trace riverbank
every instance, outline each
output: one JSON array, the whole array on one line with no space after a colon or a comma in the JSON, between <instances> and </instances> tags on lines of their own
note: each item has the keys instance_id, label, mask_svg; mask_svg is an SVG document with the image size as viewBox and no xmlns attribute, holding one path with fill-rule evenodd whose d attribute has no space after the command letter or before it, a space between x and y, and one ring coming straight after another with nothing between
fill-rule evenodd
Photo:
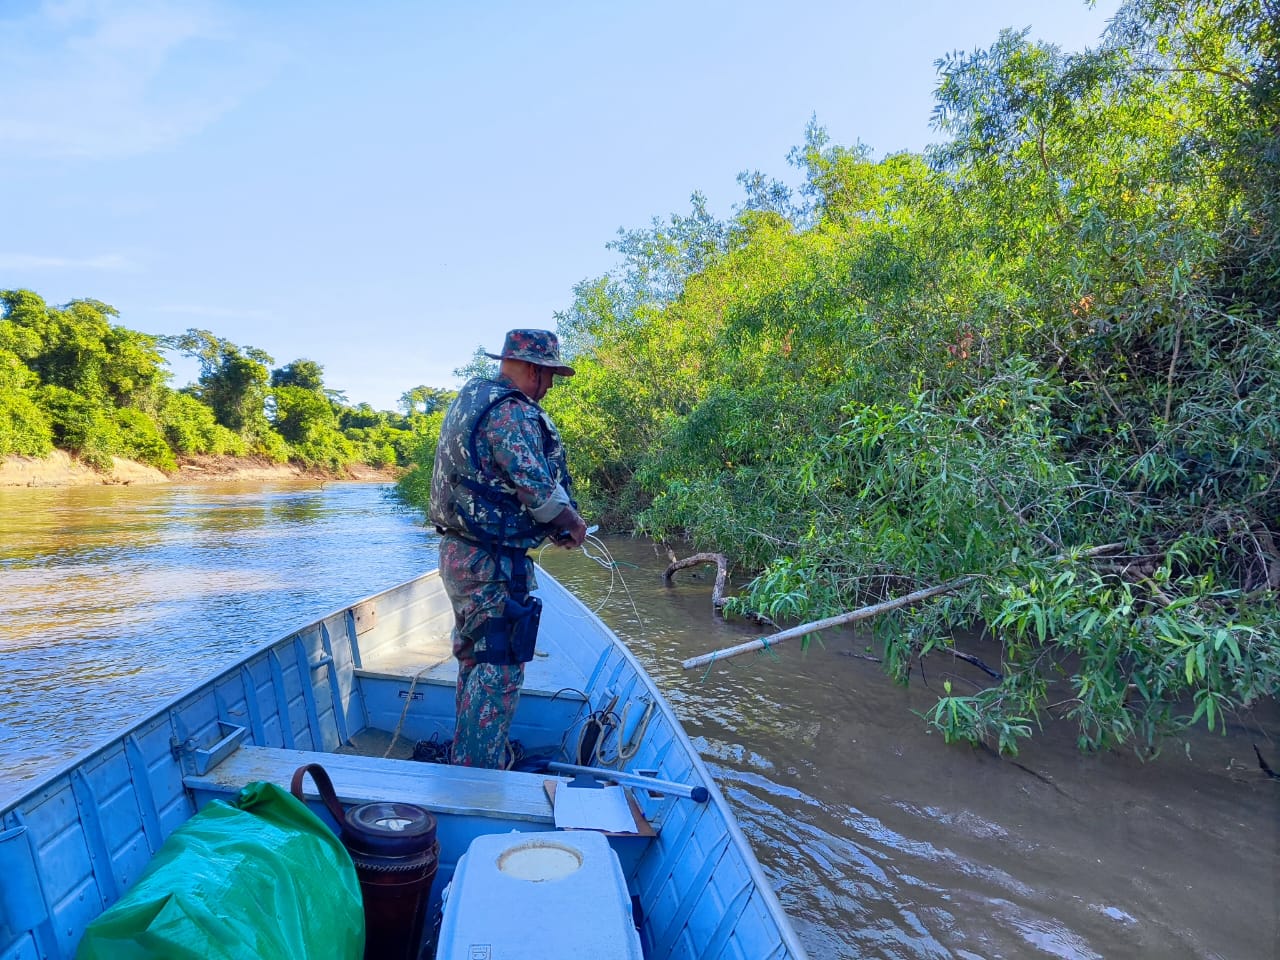
<instances>
[{"instance_id":1,"label":"riverbank","mask_svg":"<svg viewBox=\"0 0 1280 960\"><path fill-rule=\"evenodd\" d=\"M376 468L363 464L353 464L341 472L302 467L291 463L280 464L263 458L242 458L218 456L180 457L178 470L170 475L152 466L121 458L114 458L111 470L100 471L62 451L58 450L43 458L11 456L0 459L0 487L62 487L92 485L133 485L258 480L282 481L295 480L350 480L364 482L394 482L400 474L396 468Z\"/></svg>"}]
</instances>

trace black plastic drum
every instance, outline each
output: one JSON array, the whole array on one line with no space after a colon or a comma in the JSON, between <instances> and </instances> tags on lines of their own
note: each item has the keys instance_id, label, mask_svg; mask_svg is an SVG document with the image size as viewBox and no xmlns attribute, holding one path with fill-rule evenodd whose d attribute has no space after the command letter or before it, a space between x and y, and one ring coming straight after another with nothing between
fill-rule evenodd
<instances>
[{"instance_id":1,"label":"black plastic drum","mask_svg":"<svg viewBox=\"0 0 1280 960\"><path fill-rule=\"evenodd\" d=\"M330 814L341 826L341 838L353 860L361 887L366 924L365 960L417 960L426 913L438 865L439 846L435 818L423 808L411 804L392 802L373 802L343 810L327 773L320 764L308 764L296 770L290 789L301 800L303 777L309 772Z\"/></svg>"}]
</instances>

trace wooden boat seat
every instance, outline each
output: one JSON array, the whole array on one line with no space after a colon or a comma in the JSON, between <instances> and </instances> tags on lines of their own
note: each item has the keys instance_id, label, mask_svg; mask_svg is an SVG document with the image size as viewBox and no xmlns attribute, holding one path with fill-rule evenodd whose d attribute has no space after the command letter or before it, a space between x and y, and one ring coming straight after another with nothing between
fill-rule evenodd
<instances>
[{"instance_id":1,"label":"wooden boat seat","mask_svg":"<svg viewBox=\"0 0 1280 960\"><path fill-rule=\"evenodd\" d=\"M452 766L386 758L243 745L203 775L187 774L183 784L193 792L198 807L216 797L231 797L251 781L271 781L287 789L297 767L318 762L329 773L340 801L345 805L373 802L399 802L416 804L438 815L475 816L539 825L534 829L554 829L553 808L543 784L548 775ZM304 786L308 801L319 798L309 777Z\"/></svg>"}]
</instances>

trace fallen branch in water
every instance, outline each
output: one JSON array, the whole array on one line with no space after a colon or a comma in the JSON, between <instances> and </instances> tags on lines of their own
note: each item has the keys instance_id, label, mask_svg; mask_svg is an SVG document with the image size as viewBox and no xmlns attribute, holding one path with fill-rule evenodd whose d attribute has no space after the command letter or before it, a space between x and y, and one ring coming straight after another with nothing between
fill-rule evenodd
<instances>
[{"instance_id":1,"label":"fallen branch in water","mask_svg":"<svg viewBox=\"0 0 1280 960\"><path fill-rule=\"evenodd\" d=\"M716 563L718 571L712 594L713 612L722 617L726 599L723 594L727 576L728 563L724 555L717 553L699 553L678 561L673 554L669 552L672 562L663 574L663 581L667 586L671 586L674 573L679 570L708 563ZM776 629L777 625L765 615L749 612L744 616L754 622L766 624Z\"/></svg>"},{"instance_id":2,"label":"fallen branch in water","mask_svg":"<svg viewBox=\"0 0 1280 960\"><path fill-rule=\"evenodd\" d=\"M779 643L826 629L866 619L940 595L954 591L976 580L977 575L966 575L942 584L916 591L898 598L863 607L853 611L794 627L766 637L708 653L683 661L682 667L687 670L746 653L768 648Z\"/></svg>"},{"instance_id":3,"label":"fallen branch in water","mask_svg":"<svg viewBox=\"0 0 1280 960\"><path fill-rule=\"evenodd\" d=\"M973 655L961 652L952 648L939 648L940 652L948 653L955 658L971 664L997 680L1003 680L1003 674L987 665L980 659ZM864 660L875 663L883 663L883 659L872 655L849 651L838 651L842 655Z\"/></svg>"},{"instance_id":4,"label":"fallen branch in water","mask_svg":"<svg viewBox=\"0 0 1280 960\"><path fill-rule=\"evenodd\" d=\"M883 664L883 659L874 655L859 653L854 651L843 650L838 651L839 655L845 656L870 662L879 664Z\"/></svg>"},{"instance_id":5,"label":"fallen branch in water","mask_svg":"<svg viewBox=\"0 0 1280 960\"><path fill-rule=\"evenodd\" d=\"M982 660L975 656L950 648L944 648L942 652L949 652L954 658L959 659L976 667L984 672L996 680L1003 680L1003 674L987 665Z\"/></svg>"},{"instance_id":6,"label":"fallen branch in water","mask_svg":"<svg viewBox=\"0 0 1280 960\"><path fill-rule=\"evenodd\" d=\"M715 553L699 553L681 560L673 560L663 574L663 581L667 586L671 586L674 573L679 570L714 562L717 566L717 575L713 589L712 596L713 608L718 614L722 609L725 602L723 592L727 577L727 561L723 554Z\"/></svg>"},{"instance_id":7,"label":"fallen branch in water","mask_svg":"<svg viewBox=\"0 0 1280 960\"><path fill-rule=\"evenodd\" d=\"M1266 761L1257 745L1253 744L1253 748L1261 769L1268 778L1280 780L1280 775L1273 770Z\"/></svg>"}]
</instances>

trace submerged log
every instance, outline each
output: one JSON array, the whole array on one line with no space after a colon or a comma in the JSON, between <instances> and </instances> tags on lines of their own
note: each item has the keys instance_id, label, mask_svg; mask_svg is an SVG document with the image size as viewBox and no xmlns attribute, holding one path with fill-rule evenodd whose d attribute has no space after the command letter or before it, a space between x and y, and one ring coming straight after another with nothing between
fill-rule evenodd
<instances>
[{"instance_id":1,"label":"submerged log","mask_svg":"<svg viewBox=\"0 0 1280 960\"><path fill-rule=\"evenodd\" d=\"M677 558L671 550L667 548L668 556L672 564L664 571L663 580L667 587L671 586L674 573L679 570L714 562L718 570L712 593L713 613L718 616L723 616L723 609L727 601L724 592L727 576L728 563L725 557L718 553L698 553L682 560ZM748 620L777 629L777 625L769 617L757 612L747 612L742 615Z\"/></svg>"},{"instance_id":2,"label":"submerged log","mask_svg":"<svg viewBox=\"0 0 1280 960\"><path fill-rule=\"evenodd\" d=\"M973 665L997 680L1003 680L1003 674L990 667L977 657L951 648L944 648L939 652L948 653L953 657ZM856 658L879 664L884 662L881 657L845 650L841 650L840 655ZM921 665L924 657L920 657Z\"/></svg>"},{"instance_id":3,"label":"submerged log","mask_svg":"<svg viewBox=\"0 0 1280 960\"><path fill-rule=\"evenodd\" d=\"M814 633L827 628L843 625L865 619L959 589L978 578L974 575L966 575L936 586L919 590L895 599L862 607L853 611L794 627L766 637L708 653L683 661L681 666L687 670L769 647L788 640Z\"/></svg>"},{"instance_id":4,"label":"submerged log","mask_svg":"<svg viewBox=\"0 0 1280 960\"><path fill-rule=\"evenodd\" d=\"M1268 778L1280 780L1280 775L1273 770L1266 761L1257 745L1253 744L1253 748L1261 769Z\"/></svg>"},{"instance_id":5,"label":"submerged log","mask_svg":"<svg viewBox=\"0 0 1280 960\"><path fill-rule=\"evenodd\" d=\"M952 648L946 648L943 652L949 652L953 658L959 659L976 667L986 673L993 678L997 680L1003 680L1003 674L989 666L976 656L959 651Z\"/></svg>"},{"instance_id":6,"label":"submerged log","mask_svg":"<svg viewBox=\"0 0 1280 960\"><path fill-rule=\"evenodd\" d=\"M713 608L718 613L722 610L725 600L723 593L727 577L727 561L723 554L716 553L699 553L681 560L674 560L663 573L663 581L667 586L671 586L674 573L679 570L714 562L717 566L717 574L712 595Z\"/></svg>"}]
</instances>

